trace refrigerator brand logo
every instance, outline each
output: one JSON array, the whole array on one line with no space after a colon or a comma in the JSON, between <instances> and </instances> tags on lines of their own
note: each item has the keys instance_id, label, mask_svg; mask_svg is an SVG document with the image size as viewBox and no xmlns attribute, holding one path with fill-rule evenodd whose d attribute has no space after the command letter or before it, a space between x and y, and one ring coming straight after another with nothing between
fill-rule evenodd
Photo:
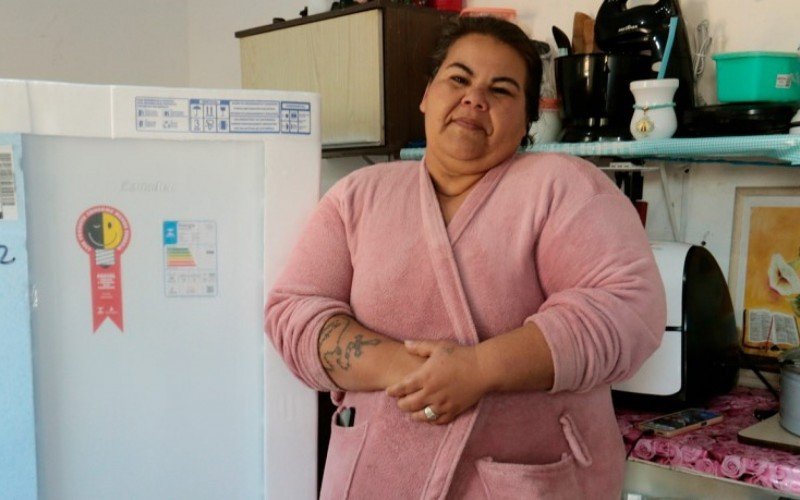
<instances>
[{"instance_id":1,"label":"refrigerator brand logo","mask_svg":"<svg viewBox=\"0 0 800 500\"><path fill-rule=\"evenodd\" d=\"M160 182L143 182L127 181L128 180L122 182L120 190L123 192L133 192L156 193L167 193L172 192L176 189L173 184Z\"/></svg>"},{"instance_id":2,"label":"refrigerator brand logo","mask_svg":"<svg viewBox=\"0 0 800 500\"><path fill-rule=\"evenodd\" d=\"M76 227L76 237L81 247L90 257L90 273L92 294L93 320L93 332L108 318L122 331L123 327L121 275L121 256L130 241L130 229L127 219L119 210L109 206L96 206L87 210L79 217Z\"/></svg>"}]
</instances>

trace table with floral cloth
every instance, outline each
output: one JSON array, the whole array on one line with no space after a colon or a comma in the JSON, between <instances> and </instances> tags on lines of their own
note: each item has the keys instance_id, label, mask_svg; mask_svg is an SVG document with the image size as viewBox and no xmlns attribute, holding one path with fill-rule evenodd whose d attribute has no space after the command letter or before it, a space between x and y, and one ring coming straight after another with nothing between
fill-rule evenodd
<instances>
[{"instance_id":1,"label":"table with floral cloth","mask_svg":"<svg viewBox=\"0 0 800 500\"><path fill-rule=\"evenodd\" d=\"M716 424L669 438L643 434L635 424L658 416L664 413L648 413L617 408L617 418L624 440L629 460L659 465L670 469L746 483L794 495L800 495L800 454L740 443L737 438L738 432L759 422L754 415L754 410L777 409L778 403L767 390L738 387L729 394L713 398L705 407L722 413L725 420Z\"/></svg>"}]
</instances>

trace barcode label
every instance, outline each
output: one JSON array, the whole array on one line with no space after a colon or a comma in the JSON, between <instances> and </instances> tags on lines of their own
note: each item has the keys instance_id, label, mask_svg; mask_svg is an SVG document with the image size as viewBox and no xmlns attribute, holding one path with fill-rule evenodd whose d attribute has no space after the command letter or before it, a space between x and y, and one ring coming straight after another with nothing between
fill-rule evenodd
<instances>
[{"instance_id":1,"label":"barcode label","mask_svg":"<svg viewBox=\"0 0 800 500\"><path fill-rule=\"evenodd\" d=\"M10 145L0 145L0 220L16 220L18 217L17 206L16 185L14 175L13 151Z\"/></svg>"}]
</instances>

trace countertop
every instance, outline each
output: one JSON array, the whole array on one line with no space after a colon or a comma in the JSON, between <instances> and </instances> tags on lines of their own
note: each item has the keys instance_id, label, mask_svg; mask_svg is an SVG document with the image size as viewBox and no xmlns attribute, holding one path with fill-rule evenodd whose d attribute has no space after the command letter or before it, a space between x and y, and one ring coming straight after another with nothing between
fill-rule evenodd
<instances>
[{"instance_id":1,"label":"countertop","mask_svg":"<svg viewBox=\"0 0 800 500\"><path fill-rule=\"evenodd\" d=\"M713 478L761 487L782 494L794 496L800 495L800 455L775 449L741 443L738 438L738 432L758 423L753 410L776 410L779 404L767 390L738 387L729 394L713 398L705 407L721 412L725 416L722 422L670 438L648 435L637 429L636 424L663 414L617 408L618 423L623 436L629 461L645 463Z\"/></svg>"}]
</instances>

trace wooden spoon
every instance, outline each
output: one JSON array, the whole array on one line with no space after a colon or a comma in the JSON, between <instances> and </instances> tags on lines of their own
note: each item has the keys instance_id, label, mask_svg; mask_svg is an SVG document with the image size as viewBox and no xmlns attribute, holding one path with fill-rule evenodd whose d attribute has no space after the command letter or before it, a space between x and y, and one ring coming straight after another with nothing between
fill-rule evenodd
<instances>
[{"instance_id":1,"label":"wooden spoon","mask_svg":"<svg viewBox=\"0 0 800 500\"><path fill-rule=\"evenodd\" d=\"M584 20L583 31L584 42L585 48L586 53L593 53L596 49L594 39L594 35L595 23L593 19L589 18Z\"/></svg>"},{"instance_id":2,"label":"wooden spoon","mask_svg":"<svg viewBox=\"0 0 800 500\"><path fill-rule=\"evenodd\" d=\"M586 14L579 12L574 13L572 40L573 53L577 54L581 54L585 53L584 28L583 26L585 18L588 17Z\"/></svg>"}]
</instances>

